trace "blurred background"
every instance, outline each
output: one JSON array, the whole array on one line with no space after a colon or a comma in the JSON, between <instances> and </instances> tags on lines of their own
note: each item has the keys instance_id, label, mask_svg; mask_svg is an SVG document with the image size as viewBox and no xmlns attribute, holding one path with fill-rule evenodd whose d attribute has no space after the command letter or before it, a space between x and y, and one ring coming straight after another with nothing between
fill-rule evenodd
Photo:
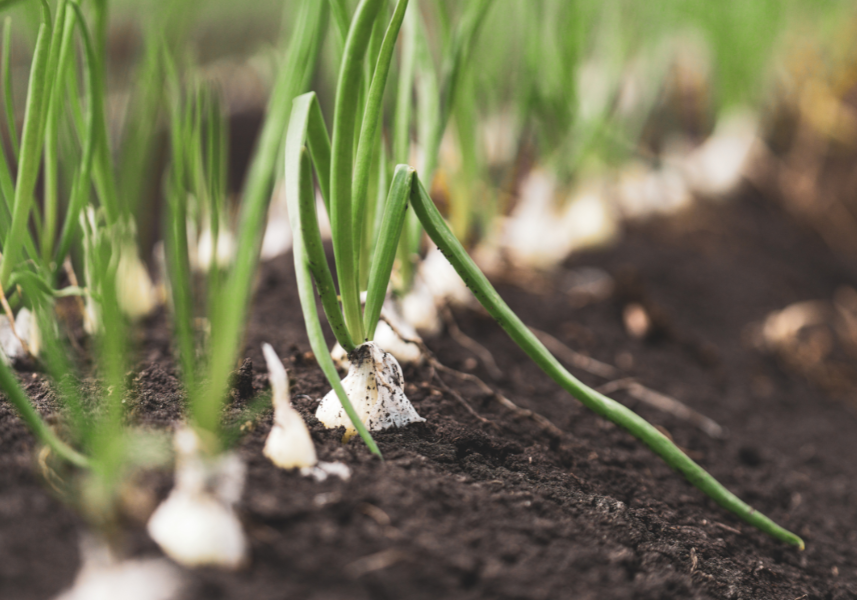
<instances>
[{"instance_id":1,"label":"blurred background","mask_svg":"<svg viewBox=\"0 0 857 600\"><path fill-rule=\"evenodd\" d=\"M460 239L470 245L486 270L503 263L549 269L575 249L611 240L622 221L681 210L697 198L725 198L743 180L815 230L836 253L852 260L857 250L857 108L857 9L852 2L831 0L741 1L663 0L651 3L578 0L494 0L464 60L453 109L440 148L432 192ZM249 4L219 0L204 2L119 0L111 3L106 30L108 117L122 200L136 217L144 260L158 239L164 173L168 162L168 116L162 97L164 75L158 48L166 46L185 73L213 83L222 95L229 125L229 186L234 210L283 52L294 33L298 2L262 0ZM5 2L13 23L10 56L11 103L20 119L39 14L38 2ZM446 0L422 0L411 8L419 13L419 52L440 72L444 50L469 3ZM309 88L318 91L325 115L330 116L342 40L328 32ZM391 130L401 61L395 59L386 101L384 141L392 148ZM411 163L420 163L419 114L412 130ZM419 96L420 77L430 71L418 69L413 95ZM355 1L335 2L351 10Z\"/></svg>"}]
</instances>

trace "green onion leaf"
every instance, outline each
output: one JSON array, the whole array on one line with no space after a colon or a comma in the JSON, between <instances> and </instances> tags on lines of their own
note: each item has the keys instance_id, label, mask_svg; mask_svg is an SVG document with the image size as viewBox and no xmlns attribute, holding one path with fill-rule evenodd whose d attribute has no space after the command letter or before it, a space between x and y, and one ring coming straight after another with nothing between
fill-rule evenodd
<instances>
[{"instance_id":1,"label":"green onion leaf","mask_svg":"<svg viewBox=\"0 0 857 600\"><path fill-rule=\"evenodd\" d=\"M544 346L501 298L485 276L472 260L449 228L421 183L416 177L412 192L412 204L425 230L487 311L509 335L545 373L592 411L625 429L648 446L670 466L680 472L694 485L720 505L772 537L804 549L803 541L742 501L718 482L650 423L623 405L593 390L571 375Z\"/></svg>"}]
</instances>

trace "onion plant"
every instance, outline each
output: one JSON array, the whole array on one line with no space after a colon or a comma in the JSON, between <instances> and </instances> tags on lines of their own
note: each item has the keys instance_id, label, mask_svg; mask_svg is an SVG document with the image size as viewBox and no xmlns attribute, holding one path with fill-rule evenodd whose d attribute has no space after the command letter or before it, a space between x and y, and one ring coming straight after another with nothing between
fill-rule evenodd
<instances>
[{"instance_id":1,"label":"onion plant","mask_svg":"<svg viewBox=\"0 0 857 600\"><path fill-rule=\"evenodd\" d=\"M23 296L24 288L16 284L23 279L39 282L39 286L55 295L86 293L75 285L59 289L65 276L74 283L76 279L68 261L74 252L78 264L82 217L94 186L104 227L124 229L123 243L116 248L123 258L117 272L119 288L127 289L129 272L143 277L148 288L132 300L133 310L149 311L154 302L148 275L137 255L135 225L118 200L107 130L103 47L99 55L99 39L103 39L106 3L94 3L92 9L97 35L91 35L79 3L74 0L58 0L53 15L47 2L41 2L41 17L30 70L21 137L17 137L9 72L10 23L7 18L4 28L3 93L12 152L8 158L0 151L0 193L4 201L0 209L0 245L3 251L0 266L0 284L10 310L33 302ZM36 180L42 172L43 203L35 203ZM120 297L120 303L125 311L128 297ZM75 46L78 40L82 48L79 60ZM92 295L88 293L88 305L93 306ZM83 91L79 79L79 71L83 76ZM138 301L146 297L145 307Z\"/></svg>"},{"instance_id":2,"label":"onion plant","mask_svg":"<svg viewBox=\"0 0 857 600\"><path fill-rule=\"evenodd\" d=\"M228 392L228 378L239 355L242 330L245 322L264 231L264 221L277 173L283 142L281 135L287 121L292 99L308 86L327 27L328 3L303 0L298 11L297 23L274 87L266 117L245 184L237 232L237 244L233 261L229 269L222 269L213 260L205 280L203 297L196 297L193 290L187 232L191 219L197 229L210 228L215 257L219 230L228 226L223 217L229 213L226 207L226 127L215 90L203 83L188 86L184 94L174 62L166 57L169 104L171 108L171 169L167 184L168 212L164 227L167 264L174 316L176 342L185 390L190 399L191 421L199 430L208 434L215 453L222 437L220 413ZM201 306L210 325L210 339L200 349L193 326Z\"/></svg>"},{"instance_id":3,"label":"onion plant","mask_svg":"<svg viewBox=\"0 0 857 600\"><path fill-rule=\"evenodd\" d=\"M11 19L7 16L3 29L3 51L2 82L6 121L12 153L8 156L0 150L0 245L3 251L0 266L0 298L11 325L11 311L26 307L33 311L41 299L26 296L25 289L52 297L82 293L76 285L57 290L55 272L68 254L71 236L65 235L63 244L55 245L58 217L51 209L57 187L57 165L60 158L55 123L59 80L76 77L76 66L69 55L77 25L84 48L82 67L87 90L87 117L81 117L82 150L80 155L74 158L77 173L87 180L95 137L92 115L99 98L94 85L95 61L88 32L78 7L60 1L53 16L46 2L41 5L39 30L32 59L24 112L24 128L19 140L15 122L9 58L11 39ZM68 194L75 199L74 208L67 211L63 225L64 232L76 229L84 195L77 179L72 184ZM44 167L45 211L34 208L33 197L41 163ZM34 339L21 339L25 351L37 349L38 326L28 332ZM32 215L35 221L32 230L29 225Z\"/></svg>"},{"instance_id":4,"label":"onion plant","mask_svg":"<svg viewBox=\"0 0 857 600\"><path fill-rule=\"evenodd\" d=\"M121 228L105 226L103 217L90 207L84 230L87 241L88 270L97 298L101 323L94 345L99 383L94 393L82 394L78 375L72 365L70 349L61 340L54 316L55 296L36 279L20 279L18 283L38 319L42 348L41 360L54 385L63 420L63 435L54 431L32 405L9 366L0 360L0 387L36 437L57 460L42 461L49 474L59 474L52 479L68 494L69 501L81 511L98 534L109 538L116 533L119 493L135 468L150 467L163 463L167 457L159 435L132 428L127 422L125 413L128 388L127 368L129 351L126 318L120 309L117 293L116 279L119 268L119 255L112 250L126 233Z\"/></svg>"},{"instance_id":5,"label":"onion plant","mask_svg":"<svg viewBox=\"0 0 857 600\"><path fill-rule=\"evenodd\" d=\"M13 150L10 169L4 153L0 159L0 242L3 251L0 279L13 307L25 305L37 313L45 347L43 363L60 384L60 399L69 416L69 434L58 436L34 409L6 364L0 366L0 384L38 439L57 456L87 473L82 498L94 517L113 514L111 505L130 465L147 457L126 425L122 409L127 379L125 369L127 326L119 308L123 295L132 290L122 278L125 272L124 248L134 240L132 214L137 201L119 203L105 116L106 87L104 78L106 2L93 5L96 35L90 35L77 1L59 0L54 21L46 3L42 3L42 18L31 70L22 138L18 141L11 109L8 69L9 25L4 26L4 94ZM187 227L190 219L211 229L216 253L218 229L227 227L225 127L216 91L198 82L191 85L186 104L176 71L163 43L152 42L147 48L144 73L162 73L168 81L173 159L167 183L168 213L165 234L179 358L193 425L191 444L178 443L179 457L189 463L210 462L218 477L237 478L242 468L224 452L234 434L221 424L221 409L228 394L228 377L239 351L239 343L257 264L265 213L278 171L283 131L293 97L309 84L327 24L328 4L302 0L295 32L276 82L263 133L248 175L242 212L240 244L232 269L221 270L214 260L205 281L206 298L195 299L188 267ZM58 338L52 303L57 296L84 293L76 286L54 289L73 250L85 273L87 307L98 350L95 363L106 394L80 398ZM140 134L144 119L156 120L164 93L160 89L156 99L145 97L131 115L130 139L150 147L151 137ZM195 305L204 305L213 328L210 343L198 343L194 329ZM125 176L149 162L150 148L131 148L121 162ZM33 198L40 164L44 164L45 214L52 210L56 219L45 220ZM74 47L76 26L83 48L84 101L80 101ZM63 155L54 137L70 131L80 144ZM73 170L71 189L63 195L58 172L70 164ZM65 104L56 99L66 89L72 101ZM67 196L64 220L58 202ZM90 202L91 187L99 203ZM163 531L163 519L152 530Z\"/></svg>"},{"instance_id":6,"label":"onion plant","mask_svg":"<svg viewBox=\"0 0 857 600\"><path fill-rule=\"evenodd\" d=\"M178 583L171 567L156 558L146 561L130 560L126 554L123 527L129 500L139 495L137 476L141 471L161 467L169 458L168 446L162 433L130 425L126 411L128 396L128 323L119 305L116 280L121 269L119 253L113 251L126 235L121 226L107 227L103 218L90 205L84 229L87 247L87 270L99 308L100 327L91 344L97 382L84 382L73 367L72 350L61 339L55 318L54 295L36 279L22 279L18 285L38 319L41 344L40 363L50 379L58 407L59 425L51 428L33 406L9 366L0 361L0 387L42 446L38 453L41 475L61 498L81 515L87 527L80 532L82 565L73 587L78 597L93 597L92 588L121 595L127 581L133 580L136 593L146 594L147 588L177 587Z\"/></svg>"},{"instance_id":7,"label":"onion plant","mask_svg":"<svg viewBox=\"0 0 857 600\"><path fill-rule=\"evenodd\" d=\"M239 355L241 336L259 260L265 216L276 176L274 166L283 141L270 132L283 129L292 97L309 83L327 24L327 5L313 0L304 0L299 11L299 22L275 87L244 193L236 254L228 266L217 260L220 231L228 227L226 200L226 125L217 93L210 85L191 75L183 86L170 54L164 53L170 121L171 162L166 184L165 256L171 294L177 354L188 404L188 427L181 427L174 436L177 453L175 485L170 495L153 514L147 527L151 536L171 558L188 566L210 564L234 569L247 561L247 541L233 507L241 495L244 478L244 463L229 448L234 437L222 421L222 409L228 397L228 378ZM189 228L207 232L212 243L207 273L202 274L202 294L197 294L190 266ZM196 326L200 312L211 333L199 335Z\"/></svg>"},{"instance_id":8,"label":"onion plant","mask_svg":"<svg viewBox=\"0 0 857 600\"><path fill-rule=\"evenodd\" d=\"M8 74L9 20L4 28L4 94L13 152L10 159L18 168L13 180L5 156L0 157L0 191L5 201L0 210L0 240L3 250L0 277L8 307L25 307L35 314L41 349L40 362L54 383L63 422L62 434L55 431L33 407L10 367L0 360L0 386L35 436L54 459L41 461L47 472L100 535L110 537L115 531L119 493L134 468L162 463L165 457L157 437L129 427L125 417L128 352L127 323L120 306L123 270L123 248L129 238L128 224L116 217L103 194L99 207L90 202L89 189L100 169L102 185L109 188L112 169L109 154L97 150L106 143L106 129L100 129L106 91L102 86L101 67L94 41L77 1L59 0L53 20L47 3L42 3L42 17L31 67L21 140L16 140ZM87 281L86 297L98 306L93 348L99 382L98 391L84 396L54 315L56 298L85 293L75 285L57 289L60 270L83 234L81 257ZM68 117L79 138L78 152L60 153L60 116ZM76 38L82 44L82 68L85 92L83 107L78 96L77 67L74 48ZM41 163L45 192L42 214L33 203L33 192ZM60 187L59 165L71 162L74 173L68 190ZM59 190L67 192L65 216L60 220ZM37 226L31 229L27 224L34 214ZM71 103L61 101L67 87ZM69 114L59 109L70 105Z\"/></svg>"},{"instance_id":9,"label":"onion plant","mask_svg":"<svg viewBox=\"0 0 857 600\"><path fill-rule=\"evenodd\" d=\"M395 44L408 1L399 0L385 33L372 75L369 94L362 114L358 114L356 101L371 34L382 14L384 0L361 0L354 14L345 44L336 93L332 137L328 133L314 92L295 98L286 137L285 158L286 189L294 235L294 256L298 290L312 350L348 417L372 452L381 454L353 405L361 398L347 395L327 349L316 308L313 281L334 336L354 360L365 360L367 342L372 340L388 287L396 251L409 206L427 233L486 310L543 371L588 408L631 433L708 496L755 527L784 542L803 548L803 541L733 495L656 428L628 408L586 386L565 369L505 303L450 230L413 168L400 163L393 174L371 258L367 283L365 307L361 308L358 267L364 247L357 243L369 217L365 207L366 181L362 175L373 149L372 136L379 124L380 102ZM332 225L333 245L339 290L339 299L323 249L317 222L312 175L313 168Z\"/></svg>"}]
</instances>

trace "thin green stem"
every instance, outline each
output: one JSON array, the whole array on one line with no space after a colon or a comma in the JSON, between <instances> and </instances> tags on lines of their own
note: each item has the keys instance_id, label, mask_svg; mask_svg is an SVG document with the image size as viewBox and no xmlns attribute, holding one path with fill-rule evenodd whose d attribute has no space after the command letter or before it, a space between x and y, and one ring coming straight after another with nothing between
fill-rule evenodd
<instances>
[{"instance_id":1,"label":"thin green stem","mask_svg":"<svg viewBox=\"0 0 857 600\"><path fill-rule=\"evenodd\" d=\"M465 62L493 0L476 0L468 4L461 22L444 53L440 83L436 78L433 61L424 30L419 31L416 60L419 67L419 74L417 82L419 135L424 151L423 164L417 166L430 187L437 165L440 145L451 113L453 109L462 67ZM409 217L406 221L400 248L401 275L406 289L410 287L418 258L422 230L416 217Z\"/></svg>"},{"instance_id":2,"label":"thin green stem","mask_svg":"<svg viewBox=\"0 0 857 600\"><path fill-rule=\"evenodd\" d=\"M102 412L96 422L93 434L92 456L97 458L98 468L106 477L108 481L115 481L114 477L122 467L123 456L121 449L125 435L124 419L128 347L127 324L118 304L117 257L113 253L115 247L127 242L121 223L101 230L112 237L123 235L121 240L103 238L102 259L97 263L95 277L100 283L100 295L99 302L101 326L98 336L98 363L101 369L105 389Z\"/></svg>"},{"instance_id":3,"label":"thin green stem","mask_svg":"<svg viewBox=\"0 0 857 600\"><path fill-rule=\"evenodd\" d=\"M648 446L670 466L684 475L690 482L723 507L774 538L803 549L803 541L742 501L723 486L652 425L628 408L588 387L571 375L523 323L501 298L485 276L468 255L447 225L419 180L415 178L412 194L412 204L424 228L483 306L508 334L545 373L592 411L623 428Z\"/></svg>"},{"instance_id":4,"label":"thin green stem","mask_svg":"<svg viewBox=\"0 0 857 600\"><path fill-rule=\"evenodd\" d=\"M290 42L286 58L278 75L274 91L268 105L268 112L259 143L252 160L244 191L237 233L237 248L231 272L224 282L223 293L216 304L210 310L212 325L211 356L208 370L210 375L207 396L195 402L200 411L213 415L211 419L219 418L221 405L226 396L228 378L240 349L240 341L252 290L253 279L256 273L264 231L264 226L276 172L276 164L294 96L308 86L310 77L314 71L327 23L327 3L314 0L304 0L295 34Z\"/></svg>"},{"instance_id":5,"label":"thin green stem","mask_svg":"<svg viewBox=\"0 0 857 600\"><path fill-rule=\"evenodd\" d=\"M337 36L337 40L340 50L344 47L348 31L349 20L346 0L329 0L330 5Z\"/></svg>"},{"instance_id":6,"label":"thin green stem","mask_svg":"<svg viewBox=\"0 0 857 600\"><path fill-rule=\"evenodd\" d=\"M59 143L58 134L60 107L59 103L65 71L70 61L75 17L73 11L68 10L68 0L60 0L57 8L56 25L52 37L50 54L47 72L48 76L45 102L43 108L44 154L44 216L41 229L41 249L43 261L48 262L52 258L56 234L59 208L58 183L59 155Z\"/></svg>"},{"instance_id":7,"label":"thin green stem","mask_svg":"<svg viewBox=\"0 0 857 600\"><path fill-rule=\"evenodd\" d=\"M0 361L0 387L15 407L22 419L41 443L51 448L58 456L76 466L84 468L89 467L90 463L88 458L79 453L59 439L44 421L32 405L11 370L4 361Z\"/></svg>"},{"instance_id":8,"label":"thin green stem","mask_svg":"<svg viewBox=\"0 0 857 600\"><path fill-rule=\"evenodd\" d=\"M406 12L402 30L403 34L403 41L401 50L393 133L393 159L396 164L409 164L412 92L413 86L416 52L417 20L419 8L417 0L413 0Z\"/></svg>"},{"instance_id":9,"label":"thin green stem","mask_svg":"<svg viewBox=\"0 0 857 600\"><path fill-rule=\"evenodd\" d=\"M458 85L462 90L455 104L454 111L454 125L461 156L461 166L460 171L451 183L452 197L450 204L450 224L458 239L466 241L470 232L475 212L474 201L478 194L475 184L479 173L478 158L478 147L475 124L477 120L476 92L471 68L464 66L463 75Z\"/></svg>"},{"instance_id":10,"label":"thin green stem","mask_svg":"<svg viewBox=\"0 0 857 600\"><path fill-rule=\"evenodd\" d=\"M162 106L163 88L161 84L164 75L159 46L163 40L153 25L145 29L143 57L135 75L134 87L131 93L131 103L123 130L122 141L119 151L118 178L119 192L128 213L134 216L137 224L147 227L149 205L142 201L153 194L157 185L157 178L150 177L156 167L158 129L152 125L159 122ZM139 231L142 238L146 233Z\"/></svg>"},{"instance_id":11,"label":"thin green stem","mask_svg":"<svg viewBox=\"0 0 857 600\"><path fill-rule=\"evenodd\" d=\"M4 240L10 224L13 207L15 190L15 184L6 157L4 150L0 147L0 194L3 197L2 210L0 210L0 223L2 223L2 228L0 231L0 240Z\"/></svg>"},{"instance_id":12,"label":"thin green stem","mask_svg":"<svg viewBox=\"0 0 857 600\"><path fill-rule=\"evenodd\" d=\"M50 44L50 25L43 22L39 28L29 81L19 164L12 214L12 223L4 245L2 261L0 265L0 286L5 287L16 264L24 238L28 234L27 223L29 219L33 193L39 168L41 144L41 130L40 121L45 95L46 70L49 56Z\"/></svg>"},{"instance_id":13,"label":"thin green stem","mask_svg":"<svg viewBox=\"0 0 857 600\"><path fill-rule=\"evenodd\" d=\"M358 285L359 248L354 243L352 207L352 180L354 141L357 112L357 93L359 89L363 61L376 17L383 6L383 0L362 0L356 10L346 42L336 90L334 121L331 148L331 184L330 215L334 252L345 317L352 339L363 340L364 336Z\"/></svg>"},{"instance_id":14,"label":"thin green stem","mask_svg":"<svg viewBox=\"0 0 857 600\"><path fill-rule=\"evenodd\" d=\"M58 210L58 173L59 169L58 156L59 156L57 131L58 127L58 116L55 107L50 108L47 115L47 125L45 130L43 179L44 191L44 216L41 234L41 251L43 260L47 262L51 258L56 227Z\"/></svg>"},{"instance_id":15,"label":"thin green stem","mask_svg":"<svg viewBox=\"0 0 857 600\"><path fill-rule=\"evenodd\" d=\"M373 142L373 150L365 203L365 209L362 214L360 231L361 249L359 261L359 284L361 291L367 290L369 271L375 240L374 233L379 225L379 221L382 213L378 211L378 197L387 189L387 185L381 186L380 176L381 176L380 164L386 160L385 145L379 128ZM380 209L383 211L383 202Z\"/></svg>"},{"instance_id":16,"label":"thin green stem","mask_svg":"<svg viewBox=\"0 0 857 600\"><path fill-rule=\"evenodd\" d=\"M14 110L13 91L12 85L10 64L11 42L11 17L7 16L4 20L3 29L3 40L2 51L3 55L2 64L2 79L4 103L5 114L8 131L14 159L14 163L17 163L19 152L19 142Z\"/></svg>"},{"instance_id":17,"label":"thin green stem","mask_svg":"<svg viewBox=\"0 0 857 600\"><path fill-rule=\"evenodd\" d=\"M374 201L375 207L372 216L372 222L367 224L370 229L372 239L379 239L381 223L385 209L388 189L391 181L388 169L389 158L384 144L380 142L380 149L377 164L377 182L376 197Z\"/></svg>"},{"instance_id":18,"label":"thin green stem","mask_svg":"<svg viewBox=\"0 0 857 600\"><path fill-rule=\"evenodd\" d=\"M309 186L310 192L302 190L298 207L303 249L326 315L337 340L347 352L353 350L355 346L345 322L338 300L332 276L324 251L317 219L315 198L312 193L311 174L309 178L302 178L302 185ZM289 124L289 133L295 132L295 138L286 138L301 144L309 137L308 127L314 113L318 108L315 93L310 92L295 99ZM326 144L321 140L316 140L315 146L324 148ZM315 132L316 135L326 135L326 133Z\"/></svg>"},{"instance_id":19,"label":"thin green stem","mask_svg":"<svg viewBox=\"0 0 857 600\"><path fill-rule=\"evenodd\" d=\"M428 148L437 128L436 124L440 118L439 95L439 86L433 58L429 45L425 23L414 15L412 34L414 55L412 59L415 71L416 93L416 109L417 137L423 150L421 164L414 165L420 173L427 174L426 168L429 162ZM419 250L422 230L415 214L411 212L406 216L405 227L400 239L399 254L399 273L402 291L410 290L419 258ZM402 162L410 162L409 146L404 146L405 138L401 151L404 155ZM408 103L412 93L408 90ZM409 130L402 136L411 134ZM404 127L411 127L408 122Z\"/></svg>"},{"instance_id":20,"label":"thin green stem","mask_svg":"<svg viewBox=\"0 0 857 600\"><path fill-rule=\"evenodd\" d=\"M351 352L356 346L351 339L341 310L333 280L325 255L322 243L317 219L315 198L310 184L305 184L310 187L309 192L303 192L300 197L300 219L306 257L311 272L326 316L333 332L340 344L347 352Z\"/></svg>"},{"instance_id":21,"label":"thin green stem","mask_svg":"<svg viewBox=\"0 0 857 600\"><path fill-rule=\"evenodd\" d=\"M46 69L46 78L44 90L44 99L41 104L40 125L40 136L44 135L47 124L47 116L51 107L54 91L59 87L55 85L57 78L59 61L64 39L64 33L66 29L66 14L67 0L60 0L57 6L56 21L56 25L52 28L50 48L48 62Z\"/></svg>"},{"instance_id":22,"label":"thin green stem","mask_svg":"<svg viewBox=\"0 0 857 600\"><path fill-rule=\"evenodd\" d=\"M382 110L382 101L396 43L408 4L408 0L399 0L382 42L368 96L360 133L354 171L352 197L354 210L353 219L353 232L360 254L368 254L369 246L368 232L365 226L370 174L377 146L376 141Z\"/></svg>"},{"instance_id":23,"label":"thin green stem","mask_svg":"<svg viewBox=\"0 0 857 600\"><path fill-rule=\"evenodd\" d=\"M394 174L387 200L378 238L370 267L364 316L364 323L368 339L373 339L389 283L399 239L405 220L406 211L411 191L414 169L406 165L399 165Z\"/></svg>"},{"instance_id":24,"label":"thin green stem","mask_svg":"<svg viewBox=\"0 0 857 600\"><path fill-rule=\"evenodd\" d=\"M55 267L58 271L70 249L76 231L79 225L79 216L88 200L96 139L95 98L98 93L94 72L96 61L94 47L81 11L76 2L71 4L84 44L84 76L88 99L83 128L83 150L79 168L73 183L69 199L69 203L54 261Z\"/></svg>"},{"instance_id":25,"label":"thin green stem","mask_svg":"<svg viewBox=\"0 0 857 600\"><path fill-rule=\"evenodd\" d=\"M247 207L242 214L264 217L265 212L259 209L267 207L277 174L281 174L277 161L283 142L282 135L288 123L293 99L308 87L318 59L328 20L328 3L317 0L304 0L299 9L292 38L286 52L285 59L278 72L271 98L268 104L266 118L251 163L243 193L243 204ZM257 220L242 225L241 232L259 229ZM242 255L236 258L236 265L243 269L252 255L246 257Z\"/></svg>"},{"instance_id":26,"label":"thin green stem","mask_svg":"<svg viewBox=\"0 0 857 600\"><path fill-rule=\"evenodd\" d=\"M440 86L441 96L439 117L434 124L435 127L429 138L425 140L426 148L426 163L424 171L427 183L431 184L432 178L437 164L438 152L446 126L453 108L463 65L465 62L493 0L477 0L470 4L454 37L450 48L446 55L442 71Z\"/></svg>"},{"instance_id":27,"label":"thin green stem","mask_svg":"<svg viewBox=\"0 0 857 600\"><path fill-rule=\"evenodd\" d=\"M187 148L183 143L182 128L181 93L179 79L172 62L165 58L164 62L170 106L170 137L172 157L172 170L167 197L167 217L165 225L165 248L173 305L173 315L184 388L190 398L196 398L197 391L196 378L196 358L193 327L192 285L187 234L187 193L184 186L184 164Z\"/></svg>"},{"instance_id":28,"label":"thin green stem","mask_svg":"<svg viewBox=\"0 0 857 600\"><path fill-rule=\"evenodd\" d=\"M46 100L43 107L44 119L44 154L43 158L44 212L41 234L41 249L43 260L47 262L51 257L56 229L59 198L58 197L59 144L58 135L59 117L56 99L62 82L63 65L60 59L65 39L64 30L73 28L73 15L66 15L67 0L59 0L56 19L57 25L53 31L50 56L47 71L48 79L46 91ZM67 19L71 22L66 24Z\"/></svg>"},{"instance_id":29,"label":"thin green stem","mask_svg":"<svg viewBox=\"0 0 857 600\"><path fill-rule=\"evenodd\" d=\"M300 212L301 234L309 268L312 273L328 321L338 342L349 353L355 345L342 314L336 294L336 290L321 240L315 206L315 197L312 193L312 178L303 177L300 185L308 186L309 190L301 190L299 207ZM312 140L309 125L313 118L313 114L321 115L314 91L295 98L292 110L292 115L289 121L289 132L296 132L294 138L287 138L287 142L303 144L304 140ZM322 148L327 146L323 140L315 140L315 147ZM326 135L326 132L314 131L314 135Z\"/></svg>"},{"instance_id":30,"label":"thin green stem","mask_svg":"<svg viewBox=\"0 0 857 600\"><path fill-rule=\"evenodd\" d=\"M330 176L331 154L330 138L318 101L310 102L306 133L306 140L309 147L312 159L314 164L319 187L328 217L331 213L330 200Z\"/></svg>"},{"instance_id":31,"label":"thin green stem","mask_svg":"<svg viewBox=\"0 0 857 600\"><path fill-rule=\"evenodd\" d=\"M108 14L107 7L107 0L93 0L94 22L91 39L93 45L96 62L92 75L97 92L92 99L96 130L96 141L93 168L93 180L100 203L104 210L108 225L117 222L122 214L122 208L119 202L113 166L105 103L106 93L106 35ZM71 4L79 8L78 1Z\"/></svg>"},{"instance_id":32,"label":"thin green stem","mask_svg":"<svg viewBox=\"0 0 857 600\"><path fill-rule=\"evenodd\" d=\"M316 303L304 237L305 228L301 220L302 212L299 205L313 202L310 161L304 148L305 130L298 119L294 127L289 127L286 135L285 158L285 179L286 193L293 234L293 251L299 296L307 332L311 347L320 366L357 431L372 452L380 457L381 453L369 432L355 411L340 381L338 373L329 353L320 324L316 308ZM307 95L302 97L304 102L312 102L313 96Z\"/></svg>"}]
</instances>

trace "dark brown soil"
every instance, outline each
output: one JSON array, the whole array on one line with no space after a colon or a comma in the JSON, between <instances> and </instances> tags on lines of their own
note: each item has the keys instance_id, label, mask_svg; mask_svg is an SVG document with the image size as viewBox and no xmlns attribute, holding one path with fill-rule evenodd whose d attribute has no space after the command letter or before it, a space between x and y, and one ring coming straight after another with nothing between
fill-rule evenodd
<instances>
[{"instance_id":1,"label":"dark brown soil","mask_svg":"<svg viewBox=\"0 0 857 600\"><path fill-rule=\"evenodd\" d=\"M428 341L440 360L452 368L473 372L518 404L541 413L565 432L556 440L530 420L521 420L470 384L449 374L442 375L489 423L480 422L430 378L429 367L406 367L407 392L427 424L376 435L386 461L375 460L358 440L341 446L338 433L322 429L311 415L327 385L308 352L289 256L264 267L249 332L247 354L255 366L254 390L266 388L260 343L271 342L294 378L295 404L310 423L322 460L344 460L354 470L351 480L318 482L274 468L260 453L272 419L266 412L239 445L250 471L241 511L252 542L252 565L238 574L206 570L189 572L188 599L485 598L843 600L857 597L857 392L832 395L748 344L748 327L796 300L830 299L839 286L857 284L857 269L838 260L817 237L750 192L726 205L703 204L680 216L630 227L617 247L574 256L553 279L521 286L500 285L499 291L527 323L600 360L622 366L624 375L680 400L728 428L728 439L713 440L685 421L642 405L621 391L615 395L660 426L708 470L744 499L805 538L808 548L802 553L762 535L710 502L629 435L587 411L539 372L488 317L477 311L456 311L460 328L491 350L504 376L497 381L449 336ZM6 402L0 402L0 599L9 600L47 598L71 582L77 568L80 519L53 497L34 467L32 441ZM181 416L181 400L162 315L149 322L132 407L137 420L167 427ZM599 266L613 275L618 284L611 297L576 308L565 291L572 271L582 266ZM641 303L652 317L655 329L644 341L626 335L621 312L630 301ZM40 376L22 373L41 411L51 412L50 392ZM143 510L129 536L134 552L157 553L143 533ZM169 491L169 475L152 475L152 503ZM599 386L605 381L581 373L586 382Z\"/></svg>"}]
</instances>

